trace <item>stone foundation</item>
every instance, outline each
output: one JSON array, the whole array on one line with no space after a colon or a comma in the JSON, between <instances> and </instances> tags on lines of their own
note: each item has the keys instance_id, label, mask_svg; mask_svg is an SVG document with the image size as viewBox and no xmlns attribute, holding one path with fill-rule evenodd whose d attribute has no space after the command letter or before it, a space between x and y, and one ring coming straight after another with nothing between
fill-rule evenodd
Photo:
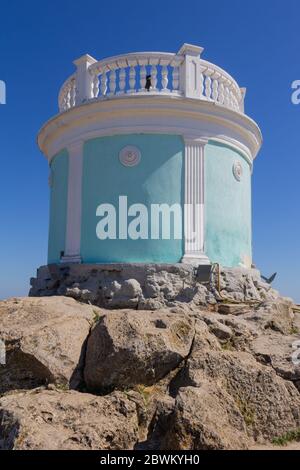
<instances>
[{"instance_id":1,"label":"stone foundation","mask_svg":"<svg viewBox=\"0 0 300 470\"><path fill-rule=\"evenodd\" d=\"M213 267L209 282L205 284L201 283L193 266L186 264L91 264L57 264L40 267L37 272L37 277L31 279L31 287L29 295L34 297L59 295L71 297L85 303L89 303L106 308L132 308L142 310L154 310L165 307L174 307L182 305L214 307L218 302L260 302L275 299L280 295L271 286L262 281L258 270L241 268L220 268L220 274L217 267Z\"/></svg>"}]
</instances>

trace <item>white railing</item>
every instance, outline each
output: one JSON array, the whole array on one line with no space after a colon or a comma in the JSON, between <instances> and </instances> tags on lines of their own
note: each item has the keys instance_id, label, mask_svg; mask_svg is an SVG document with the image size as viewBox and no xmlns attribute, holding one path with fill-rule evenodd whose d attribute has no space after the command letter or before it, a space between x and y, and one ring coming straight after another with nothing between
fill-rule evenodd
<instances>
[{"instance_id":1,"label":"white railing","mask_svg":"<svg viewBox=\"0 0 300 470\"><path fill-rule=\"evenodd\" d=\"M221 68L200 58L202 48L185 44L177 54L171 53L161 53L151 52L126 54L98 61L87 55L75 61L78 70L62 86L59 95L59 111L63 112L73 107L90 100L97 100L115 98L124 95L128 96L145 95L174 95L203 100L216 103L230 109L244 113L244 103L245 89L241 89L233 78Z\"/></svg>"},{"instance_id":2,"label":"white railing","mask_svg":"<svg viewBox=\"0 0 300 470\"><path fill-rule=\"evenodd\" d=\"M155 53L135 53L119 56L113 58L100 61L92 65L89 70L92 76L92 98L120 95L124 94L149 93L179 93L179 68L185 57L167 53Z\"/></svg>"},{"instance_id":3,"label":"white railing","mask_svg":"<svg viewBox=\"0 0 300 470\"><path fill-rule=\"evenodd\" d=\"M66 111L67 110L75 106L76 104L76 74L74 74L66 80L62 86L60 90L58 100L59 108L60 112Z\"/></svg>"}]
</instances>

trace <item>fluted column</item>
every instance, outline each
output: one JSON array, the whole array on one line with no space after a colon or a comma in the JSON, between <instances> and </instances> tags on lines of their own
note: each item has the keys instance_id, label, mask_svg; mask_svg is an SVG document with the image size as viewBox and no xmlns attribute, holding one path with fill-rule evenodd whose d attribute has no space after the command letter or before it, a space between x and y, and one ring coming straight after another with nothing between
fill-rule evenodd
<instances>
[{"instance_id":1,"label":"fluted column","mask_svg":"<svg viewBox=\"0 0 300 470\"><path fill-rule=\"evenodd\" d=\"M185 190L184 213L184 255L182 259L182 263L188 263L197 265L210 263L208 258L204 252L204 150L207 140L184 137L185 143Z\"/></svg>"},{"instance_id":2,"label":"fluted column","mask_svg":"<svg viewBox=\"0 0 300 470\"><path fill-rule=\"evenodd\" d=\"M80 263L81 261L80 247L81 243L81 223L82 201L82 177L83 155L83 141L77 141L77 142L70 144L67 148L69 155L68 191L67 210L67 221L65 245L65 252L61 261L65 263L71 262L72 263Z\"/></svg>"}]
</instances>

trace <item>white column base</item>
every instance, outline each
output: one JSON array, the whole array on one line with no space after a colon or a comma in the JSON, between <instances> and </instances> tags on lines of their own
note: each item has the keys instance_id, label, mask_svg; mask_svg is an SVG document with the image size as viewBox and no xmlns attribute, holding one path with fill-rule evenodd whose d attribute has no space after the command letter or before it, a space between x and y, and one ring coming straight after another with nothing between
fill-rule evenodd
<instances>
[{"instance_id":1,"label":"white column base","mask_svg":"<svg viewBox=\"0 0 300 470\"><path fill-rule=\"evenodd\" d=\"M205 254L206 253L187 253L189 254L185 254L181 260L181 263L186 264L190 264L194 266L203 265L210 265L211 263L209 259Z\"/></svg>"},{"instance_id":2,"label":"white column base","mask_svg":"<svg viewBox=\"0 0 300 470\"><path fill-rule=\"evenodd\" d=\"M67 256L63 256L60 261L62 264L71 263L81 263L82 261L80 255L65 255Z\"/></svg>"}]
</instances>

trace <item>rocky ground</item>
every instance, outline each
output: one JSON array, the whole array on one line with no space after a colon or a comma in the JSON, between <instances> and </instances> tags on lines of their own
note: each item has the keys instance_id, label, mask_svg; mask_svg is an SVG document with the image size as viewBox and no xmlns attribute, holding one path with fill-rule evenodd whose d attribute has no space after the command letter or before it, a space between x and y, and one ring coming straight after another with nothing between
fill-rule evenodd
<instances>
[{"instance_id":1,"label":"rocky ground","mask_svg":"<svg viewBox=\"0 0 300 470\"><path fill-rule=\"evenodd\" d=\"M206 287L191 277L179 280L178 273L161 270L141 280L127 278L106 280L106 294L100 293L104 283L88 290L88 279L71 283L59 297L49 290L49 296L10 299L0 302L0 337L6 344L6 365L0 365L0 449L151 449L178 450L270 448L278 444L286 444L300 437L300 369L295 342L300 340L300 312L291 300L282 297L261 280L257 271L225 270ZM299 448L299 444L291 443L292 448Z\"/></svg>"}]
</instances>

